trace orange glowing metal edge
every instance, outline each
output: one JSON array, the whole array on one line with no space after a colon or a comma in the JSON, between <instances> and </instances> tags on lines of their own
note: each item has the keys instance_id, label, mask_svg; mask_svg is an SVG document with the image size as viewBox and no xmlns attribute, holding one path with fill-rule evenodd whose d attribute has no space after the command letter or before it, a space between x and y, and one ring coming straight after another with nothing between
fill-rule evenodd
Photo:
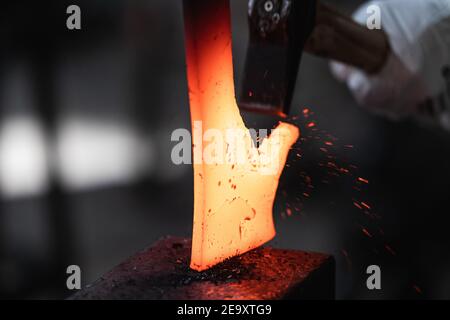
<instances>
[{"instance_id":1,"label":"orange glowing metal edge","mask_svg":"<svg viewBox=\"0 0 450 320\"><path fill-rule=\"evenodd\" d=\"M230 257L246 252L259 246L272 239L275 235L272 211L279 178L283 170L290 147L295 143L299 136L298 127L285 123L281 123L257 149L252 142L245 144L245 154L254 161L243 163L206 163L201 161L205 149L216 141L203 141L201 136L193 134L194 182L194 216L191 260L190 267L195 270L204 270ZM243 140L251 141L250 136L241 116L236 102L233 78L232 47L232 40L230 24L230 10L228 0L184 0L184 7L187 71L191 119L193 131L197 121L201 121L203 131L210 129L218 130L224 134L228 129L241 129L248 134ZM262 172L276 163L277 169L271 174L262 174ZM271 152L265 151L264 146L270 145L277 138ZM257 162L262 156L270 160L265 162Z\"/></svg>"}]
</instances>

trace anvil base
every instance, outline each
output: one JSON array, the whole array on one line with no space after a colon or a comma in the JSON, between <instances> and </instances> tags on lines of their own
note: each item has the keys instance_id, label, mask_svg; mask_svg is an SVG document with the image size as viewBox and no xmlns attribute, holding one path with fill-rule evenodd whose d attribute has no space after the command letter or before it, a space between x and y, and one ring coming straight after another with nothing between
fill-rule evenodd
<instances>
[{"instance_id":1,"label":"anvil base","mask_svg":"<svg viewBox=\"0 0 450 320\"><path fill-rule=\"evenodd\" d=\"M210 300L233 299L251 300L256 299L334 299L335 289L335 262L331 256L318 253L309 253L300 251L276 249L268 247L261 247L239 256L234 257L203 272L193 271L189 267L191 244L190 240L182 238L168 237L160 240L151 247L138 253L116 267L95 282L73 295L70 299L164 299L197 300L206 299Z\"/></svg>"}]
</instances>

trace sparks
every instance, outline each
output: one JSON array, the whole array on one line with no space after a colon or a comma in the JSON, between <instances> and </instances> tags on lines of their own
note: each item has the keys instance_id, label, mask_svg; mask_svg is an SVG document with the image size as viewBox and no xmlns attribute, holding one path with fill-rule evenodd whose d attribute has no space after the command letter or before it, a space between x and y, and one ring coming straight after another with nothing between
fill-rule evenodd
<instances>
[{"instance_id":1,"label":"sparks","mask_svg":"<svg viewBox=\"0 0 450 320\"><path fill-rule=\"evenodd\" d=\"M303 115L306 117L308 117L310 112L309 108L305 108L304 110L303 108Z\"/></svg>"},{"instance_id":2,"label":"sparks","mask_svg":"<svg viewBox=\"0 0 450 320\"><path fill-rule=\"evenodd\" d=\"M358 181L363 183L367 184L370 182L368 180L361 177L358 177Z\"/></svg>"},{"instance_id":3,"label":"sparks","mask_svg":"<svg viewBox=\"0 0 450 320\"><path fill-rule=\"evenodd\" d=\"M361 205L365 207L367 209L371 209L371 207L365 202L361 202Z\"/></svg>"},{"instance_id":4,"label":"sparks","mask_svg":"<svg viewBox=\"0 0 450 320\"><path fill-rule=\"evenodd\" d=\"M419 294L422 294L422 291L420 287L416 285L413 285L413 289Z\"/></svg>"},{"instance_id":5,"label":"sparks","mask_svg":"<svg viewBox=\"0 0 450 320\"><path fill-rule=\"evenodd\" d=\"M354 206L361 210L362 210L362 208L357 202L353 202Z\"/></svg>"},{"instance_id":6,"label":"sparks","mask_svg":"<svg viewBox=\"0 0 450 320\"><path fill-rule=\"evenodd\" d=\"M372 236L366 228L362 228L361 230L367 237L372 238Z\"/></svg>"},{"instance_id":7,"label":"sparks","mask_svg":"<svg viewBox=\"0 0 450 320\"><path fill-rule=\"evenodd\" d=\"M396 253L389 245L385 245L385 249L392 255L395 256L396 254Z\"/></svg>"}]
</instances>

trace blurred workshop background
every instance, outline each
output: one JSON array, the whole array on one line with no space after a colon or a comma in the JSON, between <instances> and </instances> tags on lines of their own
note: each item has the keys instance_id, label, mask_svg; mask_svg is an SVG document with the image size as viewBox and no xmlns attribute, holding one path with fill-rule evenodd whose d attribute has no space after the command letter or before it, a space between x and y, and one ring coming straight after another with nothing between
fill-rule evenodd
<instances>
[{"instance_id":1,"label":"blurred workshop background","mask_svg":"<svg viewBox=\"0 0 450 320\"><path fill-rule=\"evenodd\" d=\"M71 294L66 288L66 266L73 264L81 266L83 286L90 283L126 258L165 235L191 236L193 195L191 166L175 166L169 157L174 144L169 137L176 128L190 128L185 69L182 0L36 1L1 1L0 8L0 298L64 298ZM337 137L341 146L352 144L353 148L338 147L334 149L337 158L357 166L360 176L370 181L357 196L349 177L337 178L328 184L315 183L324 173L319 141L305 141L300 160L292 158L283 176L274 212L278 234L272 245L279 247L324 252L335 255L337 263L337 299L405 299L450 298L450 222L448 204L450 185L450 134L437 129L421 127L410 121L395 123L368 113L356 105L346 87L335 80L330 73L327 61L304 54L291 114L299 114L306 107L313 111L317 127ZM247 45L247 0L231 0L236 84L238 89ZM366 287L366 267L372 264L380 265L382 272L382 290L369 291ZM66 28L66 7L71 4L80 5L82 15L82 30L70 31ZM353 204L355 197L369 204L382 219L369 219ZM245 113L247 124L254 127L269 125L276 120ZM362 0L328 1L345 12L352 12ZM313 179L314 190L305 191L304 175ZM301 208L289 214L296 201Z\"/></svg>"}]
</instances>

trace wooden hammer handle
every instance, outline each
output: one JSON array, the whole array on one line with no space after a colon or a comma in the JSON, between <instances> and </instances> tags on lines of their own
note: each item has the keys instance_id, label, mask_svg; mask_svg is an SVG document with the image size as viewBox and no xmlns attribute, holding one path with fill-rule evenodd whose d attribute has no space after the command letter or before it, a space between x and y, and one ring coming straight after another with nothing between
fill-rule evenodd
<instances>
[{"instance_id":1,"label":"wooden hammer handle","mask_svg":"<svg viewBox=\"0 0 450 320\"><path fill-rule=\"evenodd\" d=\"M366 27L355 22L352 18L345 15L328 5L318 2L317 6L316 23L315 27L305 46L305 50L313 54L342 62L359 68L370 74L375 74L383 67L390 52L390 48L387 36L383 30L370 30Z\"/></svg>"}]
</instances>

